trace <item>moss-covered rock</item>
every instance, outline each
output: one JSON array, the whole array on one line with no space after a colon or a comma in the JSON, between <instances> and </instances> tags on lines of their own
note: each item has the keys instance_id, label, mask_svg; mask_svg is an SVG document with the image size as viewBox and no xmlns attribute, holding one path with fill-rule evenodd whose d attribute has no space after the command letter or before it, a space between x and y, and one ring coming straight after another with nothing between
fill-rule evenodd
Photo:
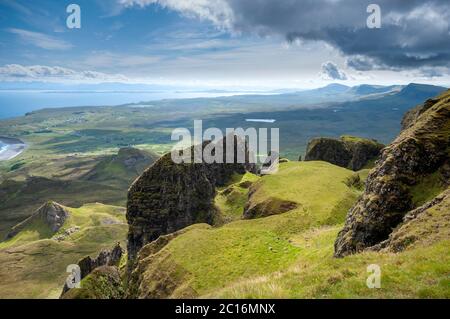
<instances>
[{"instance_id":1,"label":"moss-covered rock","mask_svg":"<svg viewBox=\"0 0 450 319\"><path fill-rule=\"evenodd\" d=\"M389 251L398 253L417 244L429 246L436 242L450 238L450 189L446 190L432 200L421 206L409 212L404 216L403 221L390 235L388 239L370 248L371 251L379 251L377 250Z\"/></svg>"},{"instance_id":2,"label":"moss-covered rock","mask_svg":"<svg viewBox=\"0 0 450 319\"><path fill-rule=\"evenodd\" d=\"M407 111L403 117L401 124L402 126L402 130L404 130L412 126L417 120L421 114L422 114L435 104L438 101L435 99L429 99L424 103L415 107L408 111Z\"/></svg>"},{"instance_id":3,"label":"moss-covered rock","mask_svg":"<svg viewBox=\"0 0 450 319\"><path fill-rule=\"evenodd\" d=\"M306 154L305 161L325 161L335 165L351 169L355 171L362 169L369 162L379 156L380 152L384 145L379 143L375 140L371 140L352 136L343 136L339 139L329 138L316 138L310 141L308 145Z\"/></svg>"},{"instance_id":4,"label":"moss-covered rock","mask_svg":"<svg viewBox=\"0 0 450 319\"><path fill-rule=\"evenodd\" d=\"M70 290L61 297L61 299L122 299L124 295L124 290L119 270L114 266L104 266L97 268L80 282L81 287L76 289L75 288Z\"/></svg>"},{"instance_id":5,"label":"moss-covered rock","mask_svg":"<svg viewBox=\"0 0 450 319\"><path fill-rule=\"evenodd\" d=\"M393 229L401 223L405 214L417 205L433 198L448 185L448 173L450 145L450 90L436 99L430 100L426 110L414 120L407 129L403 131L393 143L383 150L382 154L375 167L368 176L365 192L348 214L344 228L339 234L335 244L335 255L339 257L360 251L368 247L375 245L388 238ZM420 199L415 199L416 195L420 193Z\"/></svg>"},{"instance_id":6,"label":"moss-covered rock","mask_svg":"<svg viewBox=\"0 0 450 319\"><path fill-rule=\"evenodd\" d=\"M172 260L169 251L163 249L174 239L188 231L192 228L210 227L206 225L195 225L170 234L161 236L156 240L144 246L140 251L135 262L135 266L128 280L126 294L126 298L137 299L157 299L175 297L193 298L197 294L188 286L184 286L184 282L188 274L186 270Z\"/></svg>"},{"instance_id":7,"label":"moss-covered rock","mask_svg":"<svg viewBox=\"0 0 450 319\"><path fill-rule=\"evenodd\" d=\"M128 247L128 256L130 260L135 258L140 248L162 235L171 233L195 223L213 223L215 210L214 203L216 192L216 187L225 185L234 174L243 174L247 171L255 171L254 164L250 164L247 150L240 149L246 143L238 143L238 139L234 135L234 163L225 163L226 155L226 139L222 139L224 163L194 163L195 147L191 148L191 163L174 163L170 153L165 155L161 158L138 178L129 189L127 207L127 219L129 224ZM238 164L237 155L240 151L244 152L246 161ZM196 147L203 149L211 145L208 141Z\"/></svg>"},{"instance_id":8,"label":"moss-covered rock","mask_svg":"<svg viewBox=\"0 0 450 319\"><path fill-rule=\"evenodd\" d=\"M123 250L119 242L113 248L109 250L105 249L100 252L97 257L93 258L91 256L87 256L78 261L78 265L80 269L80 278L83 279L85 278L95 271L96 269L107 266L113 266L118 267L122 258L123 254ZM61 295L62 299L69 291L74 289L69 289L66 282L63 288Z\"/></svg>"}]
</instances>

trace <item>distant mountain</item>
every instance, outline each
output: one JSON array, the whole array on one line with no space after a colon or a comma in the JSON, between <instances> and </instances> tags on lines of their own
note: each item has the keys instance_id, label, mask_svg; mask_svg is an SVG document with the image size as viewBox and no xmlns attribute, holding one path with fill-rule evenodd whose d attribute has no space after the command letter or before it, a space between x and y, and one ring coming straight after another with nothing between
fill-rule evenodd
<instances>
[{"instance_id":1,"label":"distant mountain","mask_svg":"<svg viewBox=\"0 0 450 319\"><path fill-rule=\"evenodd\" d=\"M398 95L399 97L423 100L429 98L429 97L438 95L447 89L447 88L443 87L430 85L422 84L411 83L402 89Z\"/></svg>"},{"instance_id":2,"label":"distant mountain","mask_svg":"<svg viewBox=\"0 0 450 319\"><path fill-rule=\"evenodd\" d=\"M445 87L423 84L412 83L405 86L399 85L391 85L387 86L364 84L351 87L335 83L316 89L301 92L302 95L306 93L313 94L319 93L326 94L335 94L358 97L378 94L394 94L400 92L399 96L423 100L431 96L436 95L447 89Z\"/></svg>"},{"instance_id":3,"label":"distant mountain","mask_svg":"<svg viewBox=\"0 0 450 319\"><path fill-rule=\"evenodd\" d=\"M365 95L376 94L392 92L400 91L404 86L397 85L385 86L373 85L364 84L352 87L349 91L357 95Z\"/></svg>"},{"instance_id":4,"label":"distant mountain","mask_svg":"<svg viewBox=\"0 0 450 319\"><path fill-rule=\"evenodd\" d=\"M324 87L316 89L310 90L312 91L324 93L343 93L348 92L351 87L345 85L334 83L333 83Z\"/></svg>"}]
</instances>

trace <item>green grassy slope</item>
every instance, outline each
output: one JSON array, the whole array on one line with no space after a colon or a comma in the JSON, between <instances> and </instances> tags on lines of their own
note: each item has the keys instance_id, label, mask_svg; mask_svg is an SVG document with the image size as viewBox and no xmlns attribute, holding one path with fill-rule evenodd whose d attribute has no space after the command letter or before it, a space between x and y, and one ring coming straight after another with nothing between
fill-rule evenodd
<instances>
[{"instance_id":1,"label":"green grassy slope","mask_svg":"<svg viewBox=\"0 0 450 319\"><path fill-rule=\"evenodd\" d=\"M426 245L419 243L404 252L396 254L389 252L368 252L339 259L333 258L333 247L338 231L342 228L346 213L361 192L346 185L346 180L355 173L323 162L290 162L282 164L277 174L260 178L253 183L249 202L257 202L273 198L297 202L298 207L286 213L252 220L235 220L221 227L211 227L207 225L194 225L173 239L161 249L149 249L151 253L143 251L141 266L137 271L143 279L140 284L144 295L155 295L159 297L258 298L339 298L450 297L449 280L450 266L449 239L430 242ZM382 289L370 289L366 287L367 267L371 264L379 264L382 270ZM219 192L221 212L227 209L227 202ZM238 210L235 200L228 209L235 217Z\"/></svg>"},{"instance_id":2,"label":"green grassy slope","mask_svg":"<svg viewBox=\"0 0 450 319\"><path fill-rule=\"evenodd\" d=\"M43 231L42 225L30 225L24 230L10 240L0 243L0 298L57 298L61 292L67 274L66 267L71 264L75 264L78 260L87 255L96 256L103 249L110 249L118 242L122 242L123 247L128 227L125 218L125 210L120 207L97 204L87 204L79 208L68 208L70 216L62 228L55 234ZM80 229L60 241L55 240L67 230L76 226Z\"/></svg>"},{"instance_id":3,"label":"green grassy slope","mask_svg":"<svg viewBox=\"0 0 450 319\"><path fill-rule=\"evenodd\" d=\"M347 211L356 199L360 192L345 185L345 181L354 172L323 162L291 162L281 164L279 174L261 177L252 187L256 190L249 199L256 202L269 197L297 202L297 208L284 214L250 220L237 220L220 227L191 227L188 231L174 239L160 251L148 259L151 265L142 275L146 278L154 278L154 282L147 282L146 286L151 287L167 275L154 273L155 269L162 271L169 268L172 275L176 273L181 280L177 283L176 288L169 296L174 297L186 295L198 296L216 291L236 281L272 273L289 267L295 263L302 251L293 242L293 238L298 234L314 227L328 227L342 221ZM236 207L231 207L231 211L236 212ZM227 204L224 200L221 209Z\"/></svg>"}]
</instances>

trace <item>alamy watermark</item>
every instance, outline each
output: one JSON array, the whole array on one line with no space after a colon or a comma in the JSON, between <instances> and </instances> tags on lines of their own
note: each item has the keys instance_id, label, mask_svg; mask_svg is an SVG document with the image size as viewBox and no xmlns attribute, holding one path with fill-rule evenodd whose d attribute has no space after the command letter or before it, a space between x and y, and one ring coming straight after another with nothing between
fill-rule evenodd
<instances>
[{"instance_id":1,"label":"alamy watermark","mask_svg":"<svg viewBox=\"0 0 450 319\"><path fill-rule=\"evenodd\" d=\"M81 9L80 5L76 4L71 4L67 6L66 11L69 15L66 21L67 28L72 29L81 29ZM366 12L370 14L367 18L366 22L368 29L372 29L376 28L377 29L381 28L381 7L377 4L369 4L366 9Z\"/></svg>"},{"instance_id":2,"label":"alamy watermark","mask_svg":"<svg viewBox=\"0 0 450 319\"><path fill-rule=\"evenodd\" d=\"M171 151L171 155L172 161L178 164L185 163L202 163L251 164L262 165L261 174L270 174L274 173L278 170L279 156L279 128L270 128L270 135L268 128L258 128L250 127L245 129L241 128L226 128L224 132L218 128L209 128L203 131L203 122L195 119L193 135L188 128L178 128L173 131L171 137L172 141L177 141Z\"/></svg>"},{"instance_id":3,"label":"alamy watermark","mask_svg":"<svg viewBox=\"0 0 450 319\"><path fill-rule=\"evenodd\" d=\"M372 265L367 266L367 272L370 273L366 281L366 284L369 289L377 289L381 288L381 268L379 265L375 264L370 264Z\"/></svg>"},{"instance_id":4,"label":"alamy watermark","mask_svg":"<svg viewBox=\"0 0 450 319\"><path fill-rule=\"evenodd\" d=\"M67 6L66 11L69 15L66 20L66 22L67 28L72 29L80 29L81 27L81 7L77 4L71 4Z\"/></svg>"},{"instance_id":5,"label":"alamy watermark","mask_svg":"<svg viewBox=\"0 0 450 319\"><path fill-rule=\"evenodd\" d=\"M370 29L377 29L381 28L381 7L377 4L371 4L366 8L367 13L370 13L366 21L367 27Z\"/></svg>"},{"instance_id":6,"label":"alamy watermark","mask_svg":"<svg viewBox=\"0 0 450 319\"><path fill-rule=\"evenodd\" d=\"M81 288L81 270L78 264L72 264L68 266L67 267L66 272L70 274L66 277L66 284L67 288L71 289L76 288Z\"/></svg>"}]
</instances>

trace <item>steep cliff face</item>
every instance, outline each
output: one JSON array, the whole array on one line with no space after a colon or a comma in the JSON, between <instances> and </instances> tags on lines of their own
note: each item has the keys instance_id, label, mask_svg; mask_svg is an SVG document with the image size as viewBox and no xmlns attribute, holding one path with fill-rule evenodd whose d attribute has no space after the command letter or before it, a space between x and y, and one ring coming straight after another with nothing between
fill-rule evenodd
<instances>
[{"instance_id":1,"label":"steep cliff face","mask_svg":"<svg viewBox=\"0 0 450 319\"><path fill-rule=\"evenodd\" d=\"M359 170L365 166L369 161L378 157L381 150L384 146L376 141L349 136L343 136L339 139L327 138L317 138L310 141L308 145L306 154L305 161L325 161L335 165L351 169L355 171Z\"/></svg>"},{"instance_id":2,"label":"steep cliff face","mask_svg":"<svg viewBox=\"0 0 450 319\"><path fill-rule=\"evenodd\" d=\"M161 158L138 178L129 189L127 207L127 219L129 224L128 247L128 259L134 259L141 247L162 235L171 233L195 223L212 223L214 214L214 199L216 192L215 187L224 185L234 174L242 174L248 171L255 171L254 165L248 163L248 151L239 149L242 145L235 137L234 160L238 151L243 151L246 156L246 163L214 163L210 164L204 163L185 163L177 164L172 161L171 154L167 154ZM224 160L226 157L226 139L224 139ZM210 143L205 142L201 147L206 148ZM194 147L191 147L191 154L194 155Z\"/></svg>"},{"instance_id":3,"label":"steep cliff face","mask_svg":"<svg viewBox=\"0 0 450 319\"><path fill-rule=\"evenodd\" d=\"M52 233L56 233L64 224L65 220L69 217L69 212L61 205L55 202L49 201L43 205L31 216L21 223L12 228L8 234L6 239L9 239L13 237L29 225L37 223L44 225L49 228Z\"/></svg>"},{"instance_id":4,"label":"steep cliff face","mask_svg":"<svg viewBox=\"0 0 450 319\"><path fill-rule=\"evenodd\" d=\"M406 128L393 143L383 150L381 157L376 166L368 176L365 192L348 214L344 228L339 234L335 244L335 256L339 257L354 253L375 245L387 239L394 228L402 222L405 215L411 210L432 199L446 188L449 184L450 124L450 90L437 98L426 102L426 107L413 116L408 112L404 121Z\"/></svg>"},{"instance_id":5,"label":"steep cliff face","mask_svg":"<svg viewBox=\"0 0 450 319\"><path fill-rule=\"evenodd\" d=\"M426 102L413 108L406 113L403 118L401 123L402 127L402 130L405 130L410 127L416 122L420 115L421 115L431 107L439 101L436 99L428 99Z\"/></svg>"}]
</instances>

